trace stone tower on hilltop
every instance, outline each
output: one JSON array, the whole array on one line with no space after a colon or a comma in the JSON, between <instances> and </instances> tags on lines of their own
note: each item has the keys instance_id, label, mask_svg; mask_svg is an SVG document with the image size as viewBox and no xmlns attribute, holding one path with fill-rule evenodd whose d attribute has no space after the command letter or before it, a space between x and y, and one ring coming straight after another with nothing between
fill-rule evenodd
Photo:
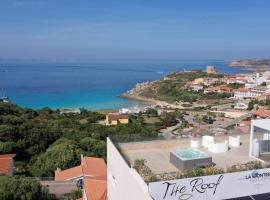
<instances>
[{"instance_id":1,"label":"stone tower on hilltop","mask_svg":"<svg viewBox=\"0 0 270 200\"><path fill-rule=\"evenodd\" d=\"M217 72L216 71L216 67L214 66L206 66L206 73L209 74L216 74Z\"/></svg>"}]
</instances>

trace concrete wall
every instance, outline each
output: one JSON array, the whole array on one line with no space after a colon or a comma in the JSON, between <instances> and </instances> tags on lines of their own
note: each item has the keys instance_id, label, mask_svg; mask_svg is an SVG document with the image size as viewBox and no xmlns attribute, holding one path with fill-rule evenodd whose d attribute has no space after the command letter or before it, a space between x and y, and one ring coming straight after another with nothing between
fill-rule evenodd
<instances>
[{"instance_id":1,"label":"concrete wall","mask_svg":"<svg viewBox=\"0 0 270 200\"><path fill-rule=\"evenodd\" d=\"M108 137L107 142L107 159L108 181L108 200L152 200L148 192L148 187L139 174L132 168L127 164L117 149L114 145Z\"/></svg>"},{"instance_id":2,"label":"concrete wall","mask_svg":"<svg viewBox=\"0 0 270 200\"><path fill-rule=\"evenodd\" d=\"M120 124L128 124L129 123L129 119L119 119Z\"/></svg>"},{"instance_id":3,"label":"concrete wall","mask_svg":"<svg viewBox=\"0 0 270 200\"><path fill-rule=\"evenodd\" d=\"M51 194L55 194L58 198L59 197L64 194L70 193L72 191L76 189L78 189L76 185L76 181L40 181L40 184L43 186L47 187L49 189L49 193Z\"/></svg>"}]
</instances>

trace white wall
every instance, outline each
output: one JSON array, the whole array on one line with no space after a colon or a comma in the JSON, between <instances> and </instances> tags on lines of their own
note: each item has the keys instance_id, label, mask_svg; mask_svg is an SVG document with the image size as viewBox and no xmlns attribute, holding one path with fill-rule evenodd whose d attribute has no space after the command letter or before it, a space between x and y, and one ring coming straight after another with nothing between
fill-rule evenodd
<instances>
[{"instance_id":1,"label":"white wall","mask_svg":"<svg viewBox=\"0 0 270 200\"><path fill-rule=\"evenodd\" d=\"M215 200L228 199L259 194L268 193L270 192L269 186L270 184L270 168L254 170L238 172L207 176L197 177L182 179L171 180L167 181L155 182L149 184L149 190L154 200L177 200L181 199L198 200Z\"/></svg>"},{"instance_id":2,"label":"white wall","mask_svg":"<svg viewBox=\"0 0 270 200\"><path fill-rule=\"evenodd\" d=\"M129 167L117 149L108 137L107 142L107 156L108 184L108 199L111 200L151 200L148 191L148 187L147 185L140 176L134 169Z\"/></svg>"}]
</instances>

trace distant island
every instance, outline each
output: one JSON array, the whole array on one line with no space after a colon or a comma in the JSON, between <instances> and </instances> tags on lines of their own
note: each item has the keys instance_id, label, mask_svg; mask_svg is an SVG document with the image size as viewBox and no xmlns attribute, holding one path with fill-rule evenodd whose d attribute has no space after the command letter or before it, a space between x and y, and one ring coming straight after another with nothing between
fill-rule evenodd
<instances>
[{"instance_id":1,"label":"distant island","mask_svg":"<svg viewBox=\"0 0 270 200\"><path fill-rule=\"evenodd\" d=\"M270 59L254 60L248 59L246 60L232 60L229 64L229 66L236 67L243 67L248 68L252 70L252 69L256 70L254 69L269 70L270 68Z\"/></svg>"}]
</instances>

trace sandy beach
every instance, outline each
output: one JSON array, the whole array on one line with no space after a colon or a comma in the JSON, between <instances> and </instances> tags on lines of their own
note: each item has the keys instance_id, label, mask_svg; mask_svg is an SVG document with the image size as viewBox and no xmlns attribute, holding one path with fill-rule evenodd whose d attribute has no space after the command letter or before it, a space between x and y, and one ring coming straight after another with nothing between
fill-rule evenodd
<instances>
[{"instance_id":1,"label":"sandy beach","mask_svg":"<svg viewBox=\"0 0 270 200\"><path fill-rule=\"evenodd\" d=\"M180 105L171 104L167 102L154 99L150 98L145 98L147 97L140 96L136 94L125 93L120 96L123 98L129 99L140 102L147 105L156 106L167 107L175 109L184 109L184 107Z\"/></svg>"}]
</instances>

